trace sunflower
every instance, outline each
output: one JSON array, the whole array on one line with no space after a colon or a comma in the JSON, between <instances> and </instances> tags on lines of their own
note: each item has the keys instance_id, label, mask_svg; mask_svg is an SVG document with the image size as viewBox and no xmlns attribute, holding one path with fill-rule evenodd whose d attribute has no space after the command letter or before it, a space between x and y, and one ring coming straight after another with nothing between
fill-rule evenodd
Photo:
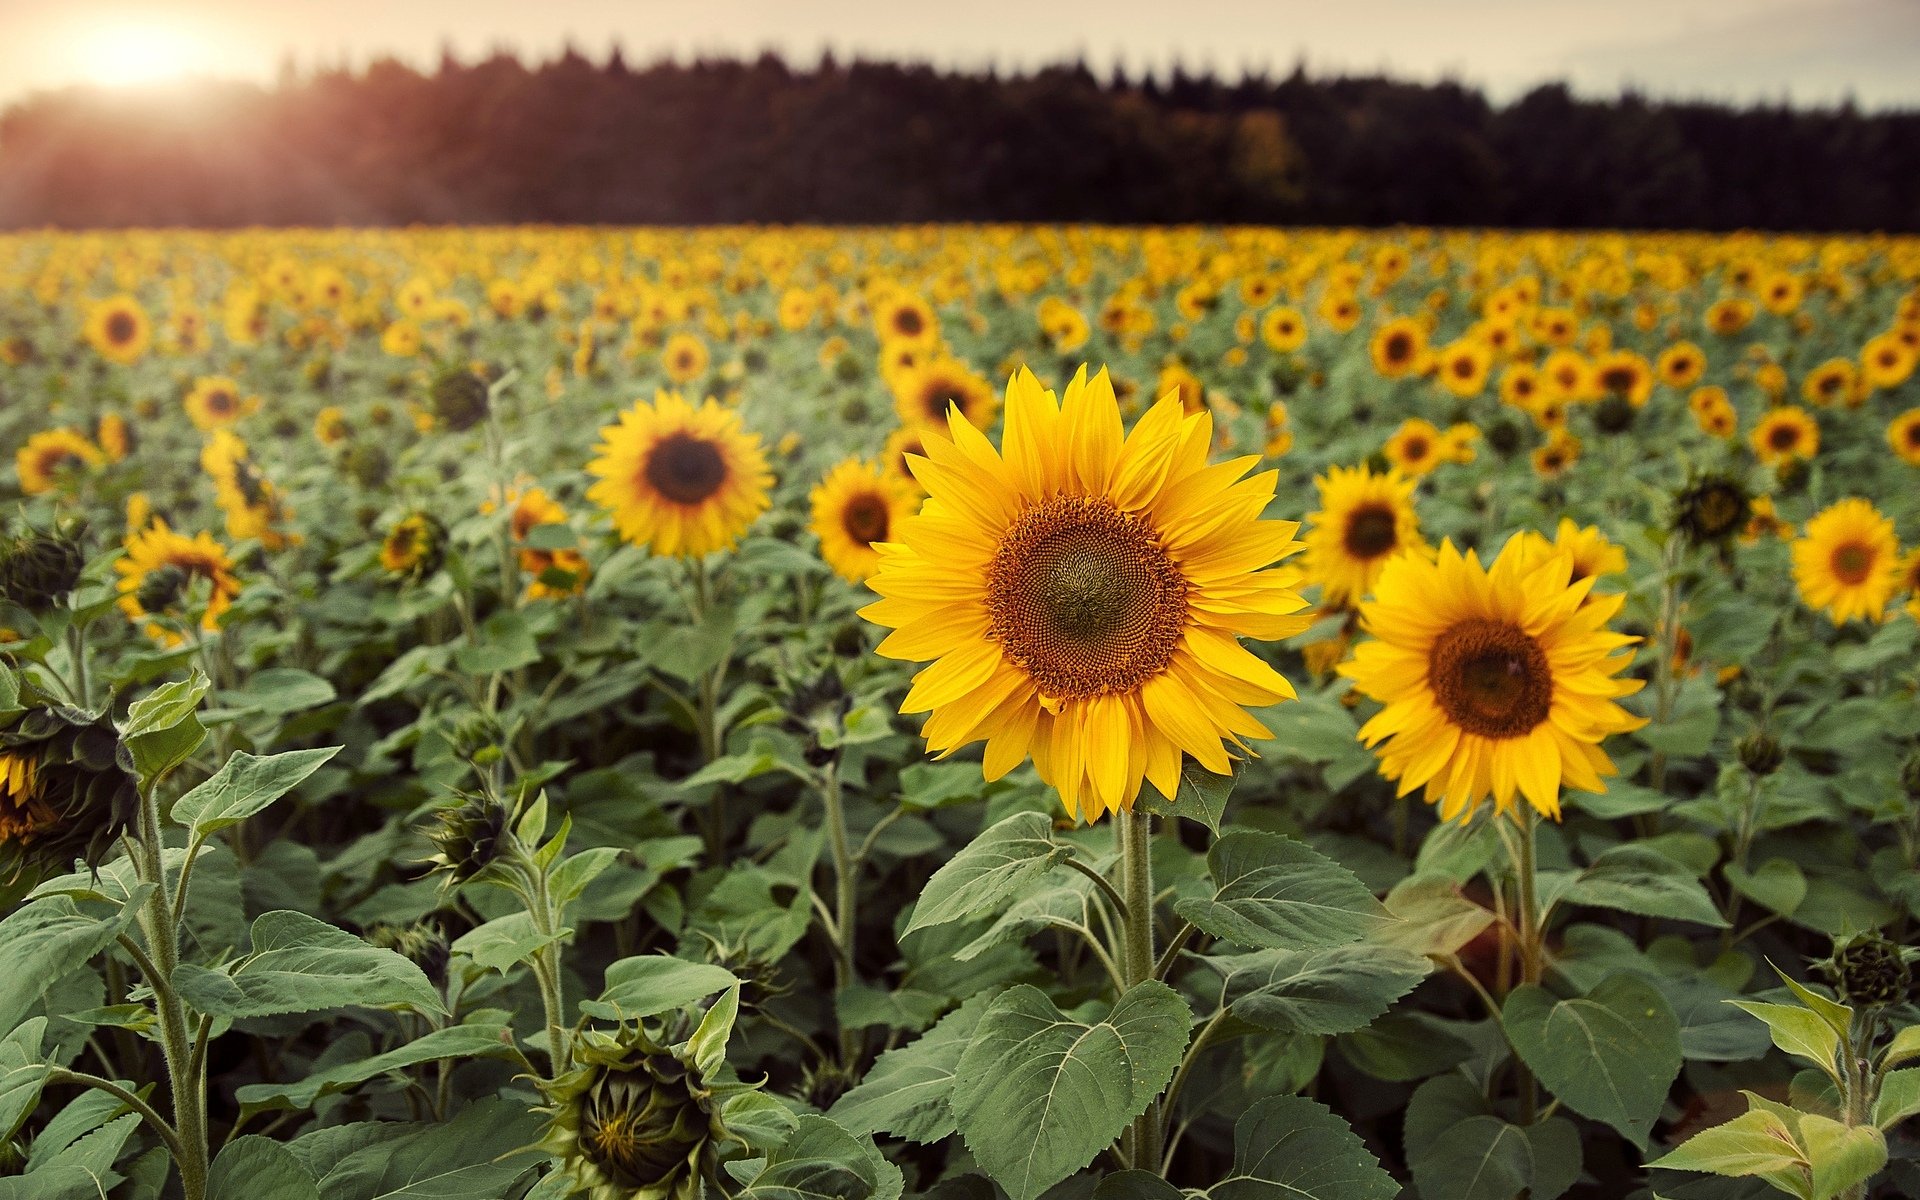
<instances>
[{"instance_id":1,"label":"sunflower","mask_svg":"<svg viewBox=\"0 0 1920 1200\"><path fill-rule=\"evenodd\" d=\"M984 428L993 421L997 407L997 396L991 383L971 370L965 363L951 357L937 357L902 371L894 378L895 410L905 425L931 424L937 427L944 423L950 406L957 406L965 418L977 428Z\"/></svg>"},{"instance_id":2,"label":"sunflower","mask_svg":"<svg viewBox=\"0 0 1920 1200\"><path fill-rule=\"evenodd\" d=\"M874 544L889 541L895 530L919 508L919 498L913 486L875 463L850 458L834 467L810 493L813 531L820 540L822 556L835 572L851 582L862 582L878 568L881 558Z\"/></svg>"},{"instance_id":3,"label":"sunflower","mask_svg":"<svg viewBox=\"0 0 1920 1200\"><path fill-rule=\"evenodd\" d=\"M414 511L394 524L383 539L379 554L380 565L388 574L400 579L419 581L434 573L444 562L447 532L443 524L430 514Z\"/></svg>"},{"instance_id":4,"label":"sunflower","mask_svg":"<svg viewBox=\"0 0 1920 1200\"><path fill-rule=\"evenodd\" d=\"M660 392L652 403L638 402L621 414L618 424L602 427L598 455L586 468L599 479L586 494L610 513L622 538L666 556L697 557L732 546L755 518L768 507L772 479L759 435L747 433L738 414L709 398L697 409L676 393Z\"/></svg>"},{"instance_id":5,"label":"sunflower","mask_svg":"<svg viewBox=\"0 0 1920 1200\"><path fill-rule=\"evenodd\" d=\"M152 340L152 322L139 302L129 295L121 294L95 304L89 311L85 325L85 338L102 357L124 365L138 361L146 352Z\"/></svg>"},{"instance_id":6,"label":"sunflower","mask_svg":"<svg viewBox=\"0 0 1920 1200\"><path fill-rule=\"evenodd\" d=\"M27 495L43 494L54 490L65 475L71 471L102 466L108 456L80 431L62 427L31 434L16 452L16 469L21 491Z\"/></svg>"},{"instance_id":7,"label":"sunflower","mask_svg":"<svg viewBox=\"0 0 1920 1200\"><path fill-rule=\"evenodd\" d=\"M1808 374L1802 385L1802 397L1812 404L1825 407L1840 403L1853 408L1864 400L1865 394L1859 385L1858 373L1851 359L1835 358L1825 361Z\"/></svg>"},{"instance_id":8,"label":"sunflower","mask_svg":"<svg viewBox=\"0 0 1920 1200\"><path fill-rule=\"evenodd\" d=\"M926 662L901 709L930 714L923 729L930 749L944 756L971 742L985 740L984 775L996 780L1031 755L1042 779L1056 788L1075 820L1131 808L1144 778L1168 798L1176 794L1183 753L1216 774L1228 774L1245 738L1272 736L1244 710L1292 697L1292 685L1236 639L1288 637L1306 627L1296 570L1264 570L1299 549L1296 523L1259 520L1274 495L1277 472L1240 479L1254 458L1207 467L1211 414L1185 414L1177 396L1165 396L1126 434L1106 371L1088 380L1083 367L1059 401L1024 369L1010 380L1002 450L964 421L950 420L953 442L932 438L912 467L931 495L919 514L904 521L867 585L882 597L861 615L894 631L878 647L883 656Z\"/></svg>"},{"instance_id":9,"label":"sunflower","mask_svg":"<svg viewBox=\"0 0 1920 1200\"><path fill-rule=\"evenodd\" d=\"M1259 327L1260 336L1269 348L1279 353L1288 353L1299 349L1307 340L1307 328L1304 316L1295 308L1281 304L1262 315Z\"/></svg>"},{"instance_id":10,"label":"sunflower","mask_svg":"<svg viewBox=\"0 0 1920 1200\"><path fill-rule=\"evenodd\" d=\"M1334 331L1344 334L1356 328L1363 314L1361 305L1356 297L1349 292L1338 290L1330 290L1324 294L1317 308L1317 315Z\"/></svg>"},{"instance_id":11,"label":"sunflower","mask_svg":"<svg viewBox=\"0 0 1920 1200\"><path fill-rule=\"evenodd\" d=\"M1755 426L1750 435L1750 443L1756 456L1766 465L1778 467L1791 461L1809 459L1817 453L1820 443L1820 429L1810 414L1796 406L1781 406L1768 411Z\"/></svg>"},{"instance_id":12,"label":"sunflower","mask_svg":"<svg viewBox=\"0 0 1920 1200\"><path fill-rule=\"evenodd\" d=\"M1896 335L1889 333L1874 337L1866 343L1861 352L1861 377L1867 388L1887 390L1897 387L1913 374L1920 359L1915 350Z\"/></svg>"},{"instance_id":13,"label":"sunflower","mask_svg":"<svg viewBox=\"0 0 1920 1200\"><path fill-rule=\"evenodd\" d=\"M1431 553L1421 537L1412 497L1418 481L1392 472L1378 474L1366 467L1346 468L1334 465L1316 483L1322 508L1309 515L1303 566L1308 581L1321 585L1325 605L1346 606L1367 596L1387 561L1400 552Z\"/></svg>"},{"instance_id":14,"label":"sunflower","mask_svg":"<svg viewBox=\"0 0 1920 1200\"><path fill-rule=\"evenodd\" d=\"M939 340L939 325L932 308L919 296L904 291L892 292L875 307L874 321L876 334L883 343L896 342L932 348Z\"/></svg>"},{"instance_id":15,"label":"sunflower","mask_svg":"<svg viewBox=\"0 0 1920 1200\"><path fill-rule=\"evenodd\" d=\"M1041 330L1056 352L1064 354L1072 353L1084 345L1090 335L1091 327L1087 319L1078 308L1057 297L1046 297L1038 306L1037 314Z\"/></svg>"},{"instance_id":16,"label":"sunflower","mask_svg":"<svg viewBox=\"0 0 1920 1200\"><path fill-rule=\"evenodd\" d=\"M1443 347L1436 356L1436 376L1449 393L1462 398L1469 398L1479 395L1484 388L1492 365L1493 352L1484 342L1463 338Z\"/></svg>"},{"instance_id":17,"label":"sunflower","mask_svg":"<svg viewBox=\"0 0 1920 1200\"><path fill-rule=\"evenodd\" d=\"M1158 375L1156 391L1159 395L1176 394L1186 415L1191 415L1205 410L1207 406L1207 391L1201 381L1182 363L1176 359L1169 359L1162 367Z\"/></svg>"},{"instance_id":18,"label":"sunflower","mask_svg":"<svg viewBox=\"0 0 1920 1200\"><path fill-rule=\"evenodd\" d=\"M1531 409L1542 395L1543 383L1539 370L1530 364L1516 363L1506 367L1501 374L1499 389L1501 402L1509 406L1525 410Z\"/></svg>"},{"instance_id":19,"label":"sunflower","mask_svg":"<svg viewBox=\"0 0 1920 1200\"><path fill-rule=\"evenodd\" d=\"M1849 498L1828 507L1809 521L1804 536L1792 544L1794 578L1805 604L1817 610L1824 610L1836 625L1858 618L1884 621L1886 606L1900 586L1899 546L1893 523L1865 499Z\"/></svg>"},{"instance_id":20,"label":"sunflower","mask_svg":"<svg viewBox=\"0 0 1920 1200\"><path fill-rule=\"evenodd\" d=\"M925 440L928 436L944 437L944 431L932 425L906 425L889 434L880 459L880 466L908 486L916 494L923 494L924 490L911 472L908 455L926 457Z\"/></svg>"},{"instance_id":21,"label":"sunflower","mask_svg":"<svg viewBox=\"0 0 1920 1200\"><path fill-rule=\"evenodd\" d=\"M1602 793L1614 767L1600 746L1605 737L1646 724L1613 701L1640 689L1641 681L1615 678L1631 664L1631 653L1615 653L1638 640L1605 628L1625 602L1625 596L1590 597L1592 579L1572 580L1573 556L1558 552L1537 561L1518 536L1484 569L1475 555L1444 542L1435 561L1405 555L1386 565L1371 601L1361 606L1361 627L1372 635L1339 670L1364 694L1385 706L1360 729L1359 738L1380 755L1382 772L1403 796L1420 787L1446 820L1467 819L1490 795L1498 813L1508 812L1519 794L1539 813L1558 818L1563 787Z\"/></svg>"},{"instance_id":22,"label":"sunflower","mask_svg":"<svg viewBox=\"0 0 1920 1200\"><path fill-rule=\"evenodd\" d=\"M1558 398L1567 403L1583 402L1594 398L1597 386L1593 366L1586 357L1572 349L1559 349L1549 354L1540 366L1542 377Z\"/></svg>"},{"instance_id":23,"label":"sunflower","mask_svg":"<svg viewBox=\"0 0 1920 1200\"><path fill-rule=\"evenodd\" d=\"M1920 466L1920 406L1906 411L1893 419L1887 428L1887 440L1896 455L1909 465Z\"/></svg>"},{"instance_id":24,"label":"sunflower","mask_svg":"<svg viewBox=\"0 0 1920 1200\"><path fill-rule=\"evenodd\" d=\"M1751 323L1754 315L1754 306L1751 302L1742 298L1725 298L1710 305L1705 313L1705 323L1708 330L1718 336L1729 337L1739 333Z\"/></svg>"},{"instance_id":25,"label":"sunflower","mask_svg":"<svg viewBox=\"0 0 1920 1200\"><path fill-rule=\"evenodd\" d=\"M1907 615L1920 622L1920 548L1907 553L1899 569L1900 588L1907 593L1908 598L1904 607Z\"/></svg>"},{"instance_id":26,"label":"sunflower","mask_svg":"<svg viewBox=\"0 0 1920 1200\"><path fill-rule=\"evenodd\" d=\"M221 376L199 377L182 402L188 415L196 427L202 430L213 430L230 425L257 406L257 399L243 402L237 383L229 378Z\"/></svg>"},{"instance_id":27,"label":"sunflower","mask_svg":"<svg viewBox=\"0 0 1920 1200\"><path fill-rule=\"evenodd\" d=\"M1716 385L1707 385L1694 390L1689 397L1689 408L1700 430L1710 436L1726 438L1737 432L1738 415L1724 389Z\"/></svg>"},{"instance_id":28,"label":"sunflower","mask_svg":"<svg viewBox=\"0 0 1920 1200\"><path fill-rule=\"evenodd\" d=\"M197 622L208 633L218 629L220 616L228 610L241 588L225 548L204 530L191 538L172 530L165 519L155 516L143 527L132 530L125 539L125 554L113 564L120 575L118 605L133 622L149 617L164 617ZM145 626L150 636L169 645L184 641L182 633L154 620ZM202 606L197 615L180 607L188 600Z\"/></svg>"},{"instance_id":29,"label":"sunflower","mask_svg":"<svg viewBox=\"0 0 1920 1200\"><path fill-rule=\"evenodd\" d=\"M1401 473L1417 477L1427 474L1442 461L1447 446L1446 435L1430 422L1420 418L1409 418L1390 436L1383 448L1383 452L1391 464Z\"/></svg>"},{"instance_id":30,"label":"sunflower","mask_svg":"<svg viewBox=\"0 0 1920 1200\"><path fill-rule=\"evenodd\" d=\"M682 332L669 338L661 352L662 369L670 381L677 385L684 385L698 378L706 372L710 361L709 351L704 341L692 334Z\"/></svg>"},{"instance_id":31,"label":"sunflower","mask_svg":"<svg viewBox=\"0 0 1920 1200\"><path fill-rule=\"evenodd\" d=\"M1602 397L1615 396L1625 399L1635 408L1644 407L1651 396L1654 370L1642 356L1630 350L1619 350L1601 357L1594 365L1594 384Z\"/></svg>"},{"instance_id":32,"label":"sunflower","mask_svg":"<svg viewBox=\"0 0 1920 1200\"><path fill-rule=\"evenodd\" d=\"M1689 388L1698 382L1704 372L1706 364L1705 354L1695 343L1688 341L1679 341L1663 350L1655 361L1654 370L1664 385L1677 389Z\"/></svg>"},{"instance_id":33,"label":"sunflower","mask_svg":"<svg viewBox=\"0 0 1920 1200\"><path fill-rule=\"evenodd\" d=\"M314 437L323 445L330 446L339 444L349 437L351 429L343 410L336 406L327 406L320 409L316 415L313 428Z\"/></svg>"},{"instance_id":34,"label":"sunflower","mask_svg":"<svg viewBox=\"0 0 1920 1200\"><path fill-rule=\"evenodd\" d=\"M1628 565L1624 550L1610 540L1596 527L1582 527L1570 518L1562 517L1552 542L1540 534L1529 532L1524 535L1527 550L1536 562L1543 561L1555 554L1566 554L1572 559L1571 580L1576 583L1584 579L1598 579L1625 571Z\"/></svg>"},{"instance_id":35,"label":"sunflower","mask_svg":"<svg viewBox=\"0 0 1920 1200\"><path fill-rule=\"evenodd\" d=\"M1549 437L1547 442L1533 451L1531 461L1534 470L1542 479L1555 479L1564 474L1578 459L1582 450L1582 443L1579 438L1563 429L1556 429Z\"/></svg>"},{"instance_id":36,"label":"sunflower","mask_svg":"<svg viewBox=\"0 0 1920 1200\"><path fill-rule=\"evenodd\" d=\"M1383 378L1396 379L1417 372L1427 351L1426 329L1412 317L1400 317L1385 322L1376 330L1370 342L1369 351L1374 367Z\"/></svg>"}]
</instances>

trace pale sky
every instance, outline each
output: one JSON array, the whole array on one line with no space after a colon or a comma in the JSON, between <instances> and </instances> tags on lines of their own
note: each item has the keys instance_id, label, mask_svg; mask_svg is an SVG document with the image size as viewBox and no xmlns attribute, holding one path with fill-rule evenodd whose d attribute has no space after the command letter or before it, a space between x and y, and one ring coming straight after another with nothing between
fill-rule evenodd
<instances>
[{"instance_id":1,"label":"pale sky","mask_svg":"<svg viewBox=\"0 0 1920 1200\"><path fill-rule=\"evenodd\" d=\"M444 43L468 60L505 46L528 58L549 58L568 42L599 61L617 40L632 65L669 55L752 54L771 47L806 65L823 50L962 66L1032 67L1081 55L1099 72L1118 61L1135 72L1181 63L1231 76L1255 68L1282 75L1303 59L1312 74L1384 71L1414 79L1452 78L1485 87L1498 100L1545 80L1566 80L1584 93L1605 95L1631 85L1652 95L1830 103L1850 95L1865 107L1920 108L1920 0L1251 0L1107 0L1069 4L1024 0L858 2L850 0L161 0L0 0L0 105L32 91L79 82L205 74L267 82L287 55L302 70L389 55L430 67Z\"/></svg>"}]
</instances>

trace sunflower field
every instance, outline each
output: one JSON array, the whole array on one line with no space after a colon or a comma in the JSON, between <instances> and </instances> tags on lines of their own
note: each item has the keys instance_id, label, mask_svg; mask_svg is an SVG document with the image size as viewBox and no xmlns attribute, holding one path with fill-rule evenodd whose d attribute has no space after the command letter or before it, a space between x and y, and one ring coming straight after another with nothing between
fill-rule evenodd
<instances>
[{"instance_id":1,"label":"sunflower field","mask_svg":"<svg viewBox=\"0 0 1920 1200\"><path fill-rule=\"evenodd\" d=\"M940 225L932 228L488 229L4 235L0 253L0 843L0 1200L695 1200L1145 1200L1880 1197L1920 1195L1920 949L1920 239Z\"/></svg>"}]
</instances>

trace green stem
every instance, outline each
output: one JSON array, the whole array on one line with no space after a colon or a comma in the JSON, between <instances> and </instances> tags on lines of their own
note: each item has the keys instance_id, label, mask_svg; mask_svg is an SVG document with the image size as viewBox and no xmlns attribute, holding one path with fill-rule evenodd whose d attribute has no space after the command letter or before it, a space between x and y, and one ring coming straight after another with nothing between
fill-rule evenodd
<instances>
[{"instance_id":1,"label":"green stem","mask_svg":"<svg viewBox=\"0 0 1920 1200\"><path fill-rule=\"evenodd\" d=\"M532 965L540 990L546 1025L552 1077L557 1078L571 1069L570 1038L566 1027L560 949L557 941L552 939L559 929L559 914L551 896L545 871L529 863L526 868L530 889L526 898L536 931L546 941L535 953Z\"/></svg>"},{"instance_id":2,"label":"green stem","mask_svg":"<svg viewBox=\"0 0 1920 1200\"><path fill-rule=\"evenodd\" d=\"M87 1073L52 1066L46 1078L48 1084L72 1084L101 1091L115 1098L141 1117L166 1146L170 1154L177 1161L183 1158L185 1153L178 1134L164 1118L142 1098L113 1081Z\"/></svg>"},{"instance_id":3,"label":"green stem","mask_svg":"<svg viewBox=\"0 0 1920 1200\"><path fill-rule=\"evenodd\" d=\"M1156 965L1154 942L1154 891L1151 866L1151 815L1143 808L1135 808L1118 814L1124 907L1120 915L1123 932L1122 972L1129 989L1151 979ZM1158 1172L1163 1152L1162 1106L1157 1098L1133 1124L1130 1140L1130 1160L1135 1168Z\"/></svg>"},{"instance_id":4,"label":"green stem","mask_svg":"<svg viewBox=\"0 0 1920 1200\"><path fill-rule=\"evenodd\" d=\"M1544 936L1537 892L1536 837L1538 818L1531 804L1518 805L1516 823L1519 829L1511 842L1518 922L1519 975L1521 984L1539 985L1544 973ZM1521 1125L1533 1124L1538 1110L1538 1082L1525 1064L1515 1060L1519 1072Z\"/></svg>"},{"instance_id":5,"label":"green stem","mask_svg":"<svg viewBox=\"0 0 1920 1200\"><path fill-rule=\"evenodd\" d=\"M189 1030L185 1006L171 987L171 977L179 963L178 929L165 877L158 804L149 785L140 798L137 870L142 882L154 885L138 918L147 946L147 958L142 964L153 992L160 1036L173 1102L177 1149L172 1146L185 1200L204 1200L209 1158L203 1077L204 1063L194 1053L195 1038Z\"/></svg>"},{"instance_id":6,"label":"green stem","mask_svg":"<svg viewBox=\"0 0 1920 1200\"><path fill-rule=\"evenodd\" d=\"M67 631L67 643L72 665L72 687L81 708L90 710L90 704L85 641L85 628L79 621L70 621Z\"/></svg>"},{"instance_id":7,"label":"green stem","mask_svg":"<svg viewBox=\"0 0 1920 1200\"><path fill-rule=\"evenodd\" d=\"M831 861L835 882L835 899L833 907L834 959L837 991L842 991L854 983L855 957L854 939L857 920L857 882L844 810L842 786L837 759L825 765L820 772L820 787L828 826Z\"/></svg>"}]
</instances>

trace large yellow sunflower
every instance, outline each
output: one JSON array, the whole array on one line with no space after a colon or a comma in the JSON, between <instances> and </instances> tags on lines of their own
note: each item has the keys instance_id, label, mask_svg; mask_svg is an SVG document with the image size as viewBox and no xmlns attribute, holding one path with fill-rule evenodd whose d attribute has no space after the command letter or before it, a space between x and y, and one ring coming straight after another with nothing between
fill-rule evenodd
<instances>
[{"instance_id":1,"label":"large yellow sunflower","mask_svg":"<svg viewBox=\"0 0 1920 1200\"><path fill-rule=\"evenodd\" d=\"M1856 618L1883 621L1887 605L1900 586L1899 546L1893 523L1865 499L1847 498L1827 508L1809 521L1804 536L1792 544L1794 579L1807 606L1825 611L1836 625Z\"/></svg>"},{"instance_id":2,"label":"large yellow sunflower","mask_svg":"<svg viewBox=\"0 0 1920 1200\"><path fill-rule=\"evenodd\" d=\"M145 310L137 300L123 293L97 303L89 310L85 327L85 338L101 356L119 364L129 364L138 360L145 354L151 343L152 323Z\"/></svg>"},{"instance_id":3,"label":"large yellow sunflower","mask_svg":"<svg viewBox=\"0 0 1920 1200\"><path fill-rule=\"evenodd\" d=\"M1397 782L1400 796L1424 787L1426 801L1439 804L1442 819L1467 819L1487 797L1505 814L1518 794L1542 814L1558 818L1562 787L1604 792L1602 777L1616 772L1600 745L1606 736L1645 724L1614 701L1641 688L1641 681L1616 678L1632 659L1620 650L1637 640L1605 628L1624 603L1624 596L1589 597L1592 578L1572 581L1573 558L1563 552L1534 560L1523 538L1514 538L1486 569L1473 554L1443 543L1435 561L1405 555L1390 562L1361 612L1362 627L1375 639L1360 645L1339 671L1384 708L1361 727L1360 738L1380 755L1382 775Z\"/></svg>"},{"instance_id":4,"label":"large yellow sunflower","mask_svg":"<svg viewBox=\"0 0 1920 1200\"><path fill-rule=\"evenodd\" d=\"M957 359L942 356L921 362L898 373L894 378L895 408L903 423L944 425L950 406L957 406L970 424L982 429L992 422L997 408L995 390L989 382Z\"/></svg>"},{"instance_id":5,"label":"large yellow sunflower","mask_svg":"<svg viewBox=\"0 0 1920 1200\"><path fill-rule=\"evenodd\" d=\"M660 392L652 403L638 402L621 414L618 424L602 427L598 456L586 466L597 479L586 495L610 512L622 538L666 556L697 557L732 546L754 519L768 507L771 476L759 435L746 432L738 414L709 398L697 409L676 393Z\"/></svg>"},{"instance_id":6,"label":"large yellow sunflower","mask_svg":"<svg viewBox=\"0 0 1920 1200\"><path fill-rule=\"evenodd\" d=\"M1340 606L1356 602L1370 591L1386 562L1399 552L1431 553L1420 535L1412 497L1418 481L1393 472L1378 474L1365 467L1333 467L1316 481L1322 508L1309 516L1304 567L1307 581L1321 585L1325 604Z\"/></svg>"},{"instance_id":7,"label":"large yellow sunflower","mask_svg":"<svg viewBox=\"0 0 1920 1200\"><path fill-rule=\"evenodd\" d=\"M884 656L926 662L901 709L930 714L923 729L930 750L944 756L971 742L985 740L984 775L995 780L1029 757L1075 819L1131 808L1144 778L1167 797L1175 795L1183 752L1214 773L1226 774L1246 738L1272 735L1245 710L1292 697L1292 685L1236 639L1288 637L1306 627L1296 570L1266 568L1297 551L1297 523L1259 519L1275 494L1275 471L1242 479L1254 457L1207 466L1212 417L1184 414L1177 396L1165 396L1126 434L1106 371L1088 380L1083 368L1059 400L1025 369L1010 380L1002 448L961 419L949 421L954 441L932 438L911 465L931 497L880 550L881 566L867 584L883 598L862 611L867 618L894 631L878 647Z\"/></svg>"},{"instance_id":8,"label":"large yellow sunflower","mask_svg":"<svg viewBox=\"0 0 1920 1200\"><path fill-rule=\"evenodd\" d=\"M856 459L844 461L832 469L811 492L812 529L820 541L822 556L835 572L851 582L862 582L879 567L880 555L873 545L888 541L902 521L914 514L920 503L914 487L899 476L874 463Z\"/></svg>"},{"instance_id":9,"label":"large yellow sunflower","mask_svg":"<svg viewBox=\"0 0 1920 1200\"><path fill-rule=\"evenodd\" d=\"M220 618L241 590L225 548L204 530L191 538L172 530L164 519L156 516L144 527L131 531L125 540L125 554L113 564L120 575L118 606L134 621L156 616L168 616L190 621L197 618L188 605L195 606L200 627L209 632L217 630ZM170 646L184 640L179 631L157 622L147 623L148 634Z\"/></svg>"},{"instance_id":10,"label":"large yellow sunflower","mask_svg":"<svg viewBox=\"0 0 1920 1200\"><path fill-rule=\"evenodd\" d=\"M81 432L67 428L57 428L31 434L16 452L16 468L21 491L28 495L45 494L57 486L62 475L71 470L98 467L106 461L105 453Z\"/></svg>"}]
</instances>

